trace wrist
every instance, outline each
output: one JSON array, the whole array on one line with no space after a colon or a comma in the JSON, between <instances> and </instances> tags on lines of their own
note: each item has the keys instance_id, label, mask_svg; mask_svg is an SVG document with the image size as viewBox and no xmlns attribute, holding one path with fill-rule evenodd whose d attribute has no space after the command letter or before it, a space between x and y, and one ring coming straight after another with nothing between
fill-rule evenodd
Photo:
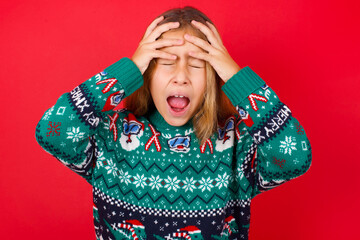
<instances>
[{"instance_id":1,"label":"wrist","mask_svg":"<svg viewBox=\"0 0 360 240\"><path fill-rule=\"evenodd\" d=\"M222 80L225 82L225 83L237 73L242 69L238 66L236 66L231 70L229 72L229 76L225 79Z\"/></svg>"}]
</instances>

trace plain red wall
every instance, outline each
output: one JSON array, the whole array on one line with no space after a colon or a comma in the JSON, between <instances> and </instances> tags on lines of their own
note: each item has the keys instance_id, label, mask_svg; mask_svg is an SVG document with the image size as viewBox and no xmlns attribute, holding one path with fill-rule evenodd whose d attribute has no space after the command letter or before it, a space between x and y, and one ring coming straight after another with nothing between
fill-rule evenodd
<instances>
[{"instance_id":1,"label":"plain red wall","mask_svg":"<svg viewBox=\"0 0 360 240\"><path fill-rule=\"evenodd\" d=\"M262 77L290 109L306 130L313 150L313 162L309 171L302 176L253 199L250 235L251 240L359 239L359 177L360 163L358 151L360 147L358 142L360 117L358 91L360 84L359 17L360 9L358 0L316 1L312 0L184 1L55 1L3 0L0 5L0 60L1 84L0 185L0 239L95 239L92 212L92 195L91 186L43 150L35 141L35 126L45 111L54 104L59 96L121 58L131 57L148 25L157 15L170 8L191 5L203 11L217 24L226 48L240 67L249 66Z\"/></svg>"}]
</instances>

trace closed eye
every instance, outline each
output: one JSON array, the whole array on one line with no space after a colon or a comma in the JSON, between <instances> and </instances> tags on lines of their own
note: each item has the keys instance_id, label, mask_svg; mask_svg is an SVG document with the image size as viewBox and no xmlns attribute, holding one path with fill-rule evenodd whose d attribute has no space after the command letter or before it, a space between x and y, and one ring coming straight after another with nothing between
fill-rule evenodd
<instances>
[{"instance_id":1,"label":"closed eye","mask_svg":"<svg viewBox=\"0 0 360 240\"><path fill-rule=\"evenodd\" d=\"M202 68L204 67L200 67L189 65L190 67L197 68ZM163 63L163 64L160 65L175 65L173 64L168 64Z\"/></svg>"}]
</instances>

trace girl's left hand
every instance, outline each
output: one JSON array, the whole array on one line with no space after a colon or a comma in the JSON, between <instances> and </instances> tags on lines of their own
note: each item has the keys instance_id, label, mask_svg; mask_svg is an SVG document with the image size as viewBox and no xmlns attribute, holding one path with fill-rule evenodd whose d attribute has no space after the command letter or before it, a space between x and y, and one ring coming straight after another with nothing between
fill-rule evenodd
<instances>
[{"instance_id":1,"label":"girl's left hand","mask_svg":"<svg viewBox=\"0 0 360 240\"><path fill-rule=\"evenodd\" d=\"M210 44L202 39L193 35L185 34L185 39L190 42L199 47L205 50L207 52L189 52L190 56L201 59L210 63L217 73L221 79L225 82L228 80L241 69L232 58L224 46L222 42L219 34L216 29L214 25L213 25L207 21L208 26L204 25L203 23L192 20L192 24L197 28L204 33L211 44Z\"/></svg>"}]
</instances>

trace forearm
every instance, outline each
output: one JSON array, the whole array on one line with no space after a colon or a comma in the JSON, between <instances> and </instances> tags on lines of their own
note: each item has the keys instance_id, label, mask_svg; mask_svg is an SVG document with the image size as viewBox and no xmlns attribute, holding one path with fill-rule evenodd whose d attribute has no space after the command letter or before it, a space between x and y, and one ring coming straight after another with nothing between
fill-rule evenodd
<instances>
[{"instance_id":1,"label":"forearm","mask_svg":"<svg viewBox=\"0 0 360 240\"><path fill-rule=\"evenodd\" d=\"M112 109L118 105L127 95L129 95L142 85L143 81L141 73L134 63L129 58L123 58L118 61L99 73L77 86L71 91L60 96L55 105L47 110L37 125L36 130L36 138L39 144L48 152L53 155L63 163L70 168L88 179L91 170L89 162L93 156L97 132L104 119L108 119L112 117Z\"/></svg>"},{"instance_id":2,"label":"forearm","mask_svg":"<svg viewBox=\"0 0 360 240\"><path fill-rule=\"evenodd\" d=\"M238 124L239 128L245 128L252 138L256 148L256 153L254 157L257 166L256 173L257 180L255 194L277 186L304 173L309 169L311 162L311 148L310 143L303 128L295 117L294 118L288 106L281 102L275 92L254 72L248 66L233 76L223 87L224 91L238 110L241 120L245 124Z\"/></svg>"}]
</instances>

